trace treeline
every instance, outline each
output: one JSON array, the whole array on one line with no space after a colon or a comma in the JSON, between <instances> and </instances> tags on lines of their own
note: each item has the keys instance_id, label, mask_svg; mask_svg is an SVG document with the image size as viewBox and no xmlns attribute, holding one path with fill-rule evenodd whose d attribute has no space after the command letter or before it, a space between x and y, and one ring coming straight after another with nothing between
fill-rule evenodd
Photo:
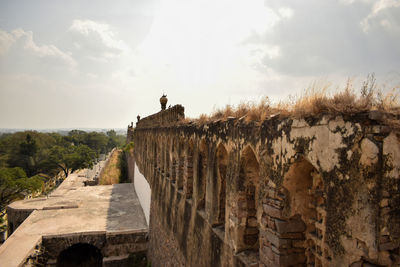
<instances>
[{"instance_id":1,"label":"treeline","mask_svg":"<svg viewBox=\"0 0 400 267\"><path fill-rule=\"evenodd\" d=\"M20 198L30 192L40 190L44 182L50 178L63 171L65 178L68 174L80 169L92 167L99 157L100 154L106 154L115 147L122 147L125 143L126 137L122 135L117 135L115 131L111 130L105 133L93 132L87 132L79 130L72 130L66 135L62 135L58 133L42 133L34 131L27 131L10 134L4 134L0 136L0 211L3 211L8 204L15 199Z\"/></svg>"}]
</instances>

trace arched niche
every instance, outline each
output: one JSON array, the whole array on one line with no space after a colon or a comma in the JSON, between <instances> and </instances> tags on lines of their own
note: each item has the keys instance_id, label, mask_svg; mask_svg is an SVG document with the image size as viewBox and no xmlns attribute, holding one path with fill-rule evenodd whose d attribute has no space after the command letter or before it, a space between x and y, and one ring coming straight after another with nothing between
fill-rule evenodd
<instances>
[{"instance_id":1,"label":"arched niche","mask_svg":"<svg viewBox=\"0 0 400 267\"><path fill-rule=\"evenodd\" d=\"M186 196L187 199L192 198L193 188L193 171L194 143L192 137L187 144L187 146L185 152L185 157L184 178L184 189Z\"/></svg>"},{"instance_id":2,"label":"arched niche","mask_svg":"<svg viewBox=\"0 0 400 267\"><path fill-rule=\"evenodd\" d=\"M59 254L57 258L57 262L56 267L69 267L73 266L80 267L102 267L103 256L100 250L96 247L92 245L85 243L78 243L71 246L64 250Z\"/></svg>"},{"instance_id":3,"label":"arched niche","mask_svg":"<svg viewBox=\"0 0 400 267\"><path fill-rule=\"evenodd\" d=\"M177 179L177 171L178 163L177 159L178 159L177 151L178 143L175 137L172 141L171 151L170 155L171 159L171 174L170 179L174 184Z\"/></svg>"},{"instance_id":4,"label":"arched niche","mask_svg":"<svg viewBox=\"0 0 400 267\"><path fill-rule=\"evenodd\" d=\"M166 140L166 144L164 148L165 158L165 177L168 178L170 177L170 173L171 159L170 152L171 146L171 142L169 138L167 136Z\"/></svg>"},{"instance_id":5,"label":"arched niche","mask_svg":"<svg viewBox=\"0 0 400 267\"><path fill-rule=\"evenodd\" d=\"M238 195L239 197L237 205L238 212L237 213L238 218L237 235L236 251L251 250L258 251L259 247L259 230L257 216L259 176L259 163L252 148L248 146L241 152L238 188Z\"/></svg>"},{"instance_id":6,"label":"arched niche","mask_svg":"<svg viewBox=\"0 0 400 267\"><path fill-rule=\"evenodd\" d=\"M216 218L216 225L221 225L225 228L225 220L226 198L226 183L228 163L228 153L224 145L221 143L217 146L216 155L216 166L217 188L217 196L218 194L217 205L218 203Z\"/></svg>"},{"instance_id":7,"label":"arched niche","mask_svg":"<svg viewBox=\"0 0 400 267\"><path fill-rule=\"evenodd\" d=\"M286 197L287 206L284 207L284 211L285 217L289 218L291 225L299 225L296 230L302 234L303 238L296 241L303 241L303 252L305 256L305 263L309 266L328 266L331 259L331 254L329 248L325 243L325 236L326 212L325 208L326 198L324 191L324 186L321 174L316 169L316 168L303 157L291 165L288 171L284 176L282 187ZM301 223L306 226L300 227Z\"/></svg>"},{"instance_id":8,"label":"arched niche","mask_svg":"<svg viewBox=\"0 0 400 267\"><path fill-rule=\"evenodd\" d=\"M177 182L178 190L182 190L184 186L184 175L185 155L185 143L183 138L182 137L179 141L177 151Z\"/></svg>"},{"instance_id":9,"label":"arched niche","mask_svg":"<svg viewBox=\"0 0 400 267\"><path fill-rule=\"evenodd\" d=\"M203 138L199 143L198 155L197 174L197 196L198 200L197 203L197 208L198 210L205 209L205 201L207 177L207 175L208 147L205 140Z\"/></svg>"}]
</instances>

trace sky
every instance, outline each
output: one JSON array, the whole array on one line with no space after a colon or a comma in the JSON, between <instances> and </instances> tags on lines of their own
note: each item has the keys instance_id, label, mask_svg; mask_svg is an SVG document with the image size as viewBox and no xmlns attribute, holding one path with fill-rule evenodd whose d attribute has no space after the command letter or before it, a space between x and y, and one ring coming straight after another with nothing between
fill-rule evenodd
<instances>
[{"instance_id":1,"label":"sky","mask_svg":"<svg viewBox=\"0 0 400 267\"><path fill-rule=\"evenodd\" d=\"M298 96L314 83L330 83L333 91L344 86L349 77L356 84L362 82L369 73L374 73L384 91L400 85L400 0L246 0L117 0L113 1L103 0L68 1L54 0L1 0L0 5L0 128L70 128L89 127L124 128L139 115L144 117L160 110L159 99L164 92L169 100L168 105L183 104L187 117L196 117L203 113L209 114L217 108L249 101L258 101L267 95L275 104L291 95Z\"/></svg>"}]
</instances>

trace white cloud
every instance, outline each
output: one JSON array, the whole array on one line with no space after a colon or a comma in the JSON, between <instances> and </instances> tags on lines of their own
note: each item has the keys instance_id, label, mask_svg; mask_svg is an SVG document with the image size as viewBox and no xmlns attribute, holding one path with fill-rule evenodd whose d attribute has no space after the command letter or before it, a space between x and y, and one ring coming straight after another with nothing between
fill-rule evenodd
<instances>
[{"instance_id":1,"label":"white cloud","mask_svg":"<svg viewBox=\"0 0 400 267\"><path fill-rule=\"evenodd\" d=\"M367 17L364 18L360 23L361 26L364 32L367 33L370 31L371 25L371 21L379 15L383 13L385 10L395 8L399 8L400 6L400 0L379 0L375 2L375 3L372 7L370 12ZM386 27L389 25L389 21L387 20L382 24L381 22L382 27Z\"/></svg>"},{"instance_id":2,"label":"white cloud","mask_svg":"<svg viewBox=\"0 0 400 267\"><path fill-rule=\"evenodd\" d=\"M25 31L19 28L14 30L9 33L0 29L0 55L6 53L14 43L20 40L24 43L23 47L25 51L31 52L35 56L41 58L50 58L59 60L66 64L70 67L76 67L76 62L71 55L67 53L62 51L54 45L37 45L33 39L33 33L30 31Z\"/></svg>"},{"instance_id":3,"label":"white cloud","mask_svg":"<svg viewBox=\"0 0 400 267\"><path fill-rule=\"evenodd\" d=\"M294 10L290 8L286 7L282 7L278 9L278 11L279 15L283 18L291 18L293 16L294 12Z\"/></svg>"},{"instance_id":4,"label":"white cloud","mask_svg":"<svg viewBox=\"0 0 400 267\"><path fill-rule=\"evenodd\" d=\"M0 56L1 56L7 53L8 49L12 46L15 41L15 37L11 34L7 32L0 29Z\"/></svg>"},{"instance_id":5,"label":"white cloud","mask_svg":"<svg viewBox=\"0 0 400 267\"><path fill-rule=\"evenodd\" d=\"M120 56L125 52L129 52L129 47L121 40L119 40L114 32L111 28L111 26L105 23L101 23L90 20L84 20L74 19L68 31L75 34L75 40L73 44L76 50L85 50L88 58L100 62L106 62L110 59Z\"/></svg>"}]
</instances>

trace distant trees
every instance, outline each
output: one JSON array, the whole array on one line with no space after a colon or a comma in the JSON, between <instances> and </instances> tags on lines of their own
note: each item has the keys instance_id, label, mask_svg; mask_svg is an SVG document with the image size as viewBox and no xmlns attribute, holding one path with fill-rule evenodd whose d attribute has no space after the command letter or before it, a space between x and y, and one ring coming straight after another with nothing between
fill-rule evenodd
<instances>
[{"instance_id":1,"label":"distant trees","mask_svg":"<svg viewBox=\"0 0 400 267\"><path fill-rule=\"evenodd\" d=\"M91 167L100 154L106 153L116 147L122 147L125 142L125 136L116 134L115 130L109 130L106 134L97 132L87 132L79 130L72 130L66 135L62 135L58 133L41 133L34 131L19 132L12 134L0 135L0 167L18 167L22 168L28 177L38 175L44 174L48 176L53 176L61 170L66 176L70 173L82 168Z\"/></svg>"},{"instance_id":2,"label":"distant trees","mask_svg":"<svg viewBox=\"0 0 400 267\"><path fill-rule=\"evenodd\" d=\"M115 130L110 130L106 134L97 132L86 132L79 130L72 130L66 135L62 135L58 133L42 133L34 131L27 131L0 135L0 230L3 230L4 215L6 207L13 201L24 198L28 194L42 189L47 177L53 177L62 170L66 178L70 174L79 169L88 168L92 167L100 154L109 152L115 147L122 147L125 142L125 136L116 134Z\"/></svg>"}]
</instances>

